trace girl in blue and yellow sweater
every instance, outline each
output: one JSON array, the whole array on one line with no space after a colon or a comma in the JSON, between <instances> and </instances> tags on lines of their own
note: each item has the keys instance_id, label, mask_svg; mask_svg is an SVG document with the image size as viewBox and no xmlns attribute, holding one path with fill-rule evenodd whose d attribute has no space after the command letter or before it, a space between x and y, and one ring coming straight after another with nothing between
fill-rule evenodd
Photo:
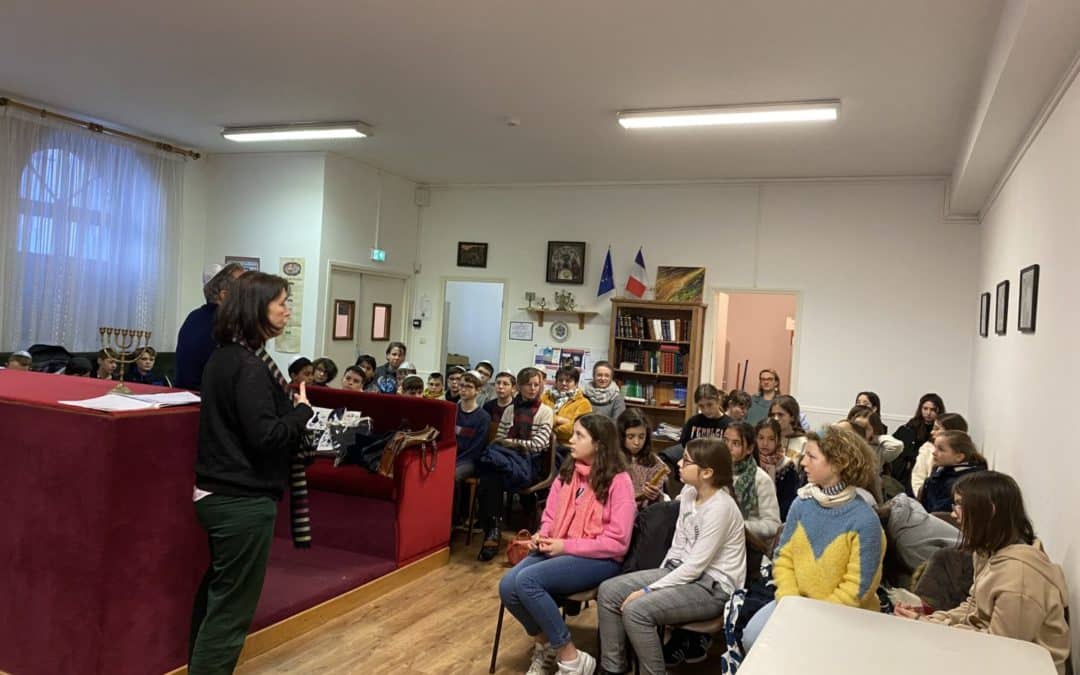
<instances>
[{"instance_id":1,"label":"girl in blue and yellow sweater","mask_svg":"<svg viewBox=\"0 0 1080 675\"><path fill-rule=\"evenodd\" d=\"M783 597L796 595L871 610L880 609L876 591L880 581L885 540L878 517L866 501L857 493L855 485L866 485L867 477L876 473L877 467L872 466L862 438L848 430L829 428L822 438L815 434L808 434L801 464L809 482L800 491L791 508L774 557L775 600L764 607L750 620L743 633L743 647L749 650L773 611L776 602Z\"/></svg>"}]
</instances>

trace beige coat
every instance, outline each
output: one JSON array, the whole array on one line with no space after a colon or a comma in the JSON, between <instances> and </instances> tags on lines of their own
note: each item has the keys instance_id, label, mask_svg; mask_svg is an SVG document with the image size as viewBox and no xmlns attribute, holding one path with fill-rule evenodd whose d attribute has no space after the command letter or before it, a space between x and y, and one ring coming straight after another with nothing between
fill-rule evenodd
<instances>
[{"instance_id":1,"label":"beige coat","mask_svg":"<svg viewBox=\"0 0 1080 675\"><path fill-rule=\"evenodd\" d=\"M1064 674L1070 651L1069 628L1065 620L1068 592L1063 572L1045 553L1040 542L1036 541L1033 545L1019 544L1004 547L988 559L978 555L974 558L975 576L967 599L953 610L936 612L928 617L929 621L1036 643L1049 651L1060 675Z\"/></svg>"}]
</instances>

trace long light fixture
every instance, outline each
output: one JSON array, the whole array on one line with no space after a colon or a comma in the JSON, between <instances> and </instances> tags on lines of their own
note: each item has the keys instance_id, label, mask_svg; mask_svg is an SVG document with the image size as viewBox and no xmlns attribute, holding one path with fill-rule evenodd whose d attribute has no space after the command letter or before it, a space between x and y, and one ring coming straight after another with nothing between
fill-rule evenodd
<instances>
[{"instance_id":1,"label":"long light fixture","mask_svg":"<svg viewBox=\"0 0 1080 675\"><path fill-rule=\"evenodd\" d=\"M237 142L256 142L333 139L361 139L373 135L373 128L361 122L352 121L348 122L288 124L239 127L225 127L221 133L225 139Z\"/></svg>"},{"instance_id":2,"label":"long light fixture","mask_svg":"<svg viewBox=\"0 0 1080 675\"><path fill-rule=\"evenodd\" d=\"M733 105L702 107L622 111L618 112L618 122L623 128L636 129L751 124L785 123L817 121L835 121L838 117L840 100L827 100L785 103Z\"/></svg>"}]
</instances>

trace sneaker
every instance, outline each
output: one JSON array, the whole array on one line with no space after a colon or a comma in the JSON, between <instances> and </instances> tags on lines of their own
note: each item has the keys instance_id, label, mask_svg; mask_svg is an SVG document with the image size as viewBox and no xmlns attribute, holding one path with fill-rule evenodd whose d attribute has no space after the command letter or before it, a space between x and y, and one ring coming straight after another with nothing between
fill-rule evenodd
<instances>
[{"instance_id":1,"label":"sneaker","mask_svg":"<svg viewBox=\"0 0 1080 675\"><path fill-rule=\"evenodd\" d=\"M685 663L694 664L702 662L707 658L709 649L712 643L712 636L707 634L691 633L686 643L684 651Z\"/></svg>"},{"instance_id":2,"label":"sneaker","mask_svg":"<svg viewBox=\"0 0 1080 675\"><path fill-rule=\"evenodd\" d=\"M546 645L535 644L533 650L531 663L526 675L552 675L556 669L556 651L549 643Z\"/></svg>"},{"instance_id":3,"label":"sneaker","mask_svg":"<svg viewBox=\"0 0 1080 675\"><path fill-rule=\"evenodd\" d=\"M686 655L687 641L685 637L674 633L671 638L663 647L663 654L665 665L669 667L675 667L680 665L686 661Z\"/></svg>"},{"instance_id":4,"label":"sneaker","mask_svg":"<svg viewBox=\"0 0 1080 675\"><path fill-rule=\"evenodd\" d=\"M596 668L596 659L584 651L578 650L578 655L574 663L558 662L558 675L594 675Z\"/></svg>"}]
</instances>

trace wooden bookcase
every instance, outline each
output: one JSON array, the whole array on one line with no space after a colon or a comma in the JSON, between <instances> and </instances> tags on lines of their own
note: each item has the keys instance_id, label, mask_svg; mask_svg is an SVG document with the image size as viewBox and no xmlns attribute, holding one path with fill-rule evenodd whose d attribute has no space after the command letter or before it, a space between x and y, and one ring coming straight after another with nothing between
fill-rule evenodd
<instances>
[{"instance_id":1,"label":"wooden bookcase","mask_svg":"<svg viewBox=\"0 0 1080 675\"><path fill-rule=\"evenodd\" d=\"M613 299L610 332L609 359L615 370L615 378L624 382L622 390L628 406L641 409L655 425L664 422L680 426L695 412L692 402L693 392L700 383L705 310L706 305L698 303L672 303L630 299ZM664 405L676 397L685 403L681 406ZM636 362L636 368L632 370L622 368L622 362ZM664 446L670 444L662 439L654 439L654 445ZM645 398L644 402L629 400L635 398Z\"/></svg>"}]
</instances>

